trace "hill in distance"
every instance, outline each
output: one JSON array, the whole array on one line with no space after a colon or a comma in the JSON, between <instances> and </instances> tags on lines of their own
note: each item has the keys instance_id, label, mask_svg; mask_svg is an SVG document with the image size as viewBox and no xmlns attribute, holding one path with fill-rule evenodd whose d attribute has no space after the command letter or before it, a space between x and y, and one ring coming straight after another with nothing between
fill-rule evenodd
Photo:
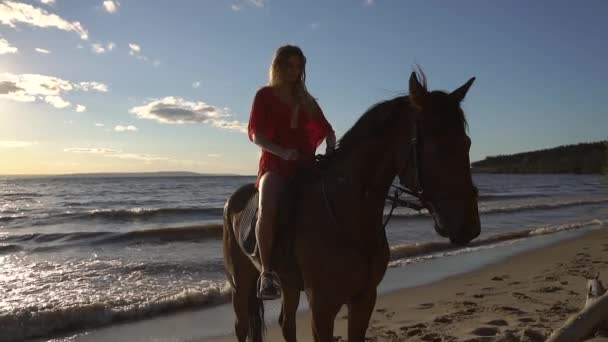
<instances>
[{"instance_id":1,"label":"hill in distance","mask_svg":"<svg viewBox=\"0 0 608 342\"><path fill-rule=\"evenodd\" d=\"M608 174L608 142L602 140L601 142L581 143L574 145L564 145L553 148L507 155L491 156L471 164L472 172L479 173L516 173L547 174L559 173L560 174Z\"/></svg>"}]
</instances>

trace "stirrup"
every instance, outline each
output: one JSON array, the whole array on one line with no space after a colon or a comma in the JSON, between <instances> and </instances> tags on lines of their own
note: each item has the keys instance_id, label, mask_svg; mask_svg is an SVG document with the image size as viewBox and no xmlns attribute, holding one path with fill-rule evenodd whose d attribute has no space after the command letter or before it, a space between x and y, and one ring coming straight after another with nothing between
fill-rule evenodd
<instances>
[{"instance_id":1,"label":"stirrup","mask_svg":"<svg viewBox=\"0 0 608 342\"><path fill-rule=\"evenodd\" d=\"M281 298L282 293L281 288L280 280L278 276L275 272L271 271L267 271L260 274L257 284L257 298L264 300L272 300ZM270 286L265 289L261 289L263 277L269 279L271 283ZM269 291L262 291L267 290Z\"/></svg>"}]
</instances>

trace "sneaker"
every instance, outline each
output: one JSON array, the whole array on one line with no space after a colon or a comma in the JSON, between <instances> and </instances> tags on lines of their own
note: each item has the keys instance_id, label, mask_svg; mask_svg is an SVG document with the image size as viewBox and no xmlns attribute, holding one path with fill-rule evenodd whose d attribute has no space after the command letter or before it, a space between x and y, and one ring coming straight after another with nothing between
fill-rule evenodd
<instances>
[{"instance_id":1,"label":"sneaker","mask_svg":"<svg viewBox=\"0 0 608 342\"><path fill-rule=\"evenodd\" d=\"M257 298L264 300L270 300L279 299L281 296L281 289L279 279L277 274L273 272L265 272L260 275L258 282L258 287Z\"/></svg>"}]
</instances>

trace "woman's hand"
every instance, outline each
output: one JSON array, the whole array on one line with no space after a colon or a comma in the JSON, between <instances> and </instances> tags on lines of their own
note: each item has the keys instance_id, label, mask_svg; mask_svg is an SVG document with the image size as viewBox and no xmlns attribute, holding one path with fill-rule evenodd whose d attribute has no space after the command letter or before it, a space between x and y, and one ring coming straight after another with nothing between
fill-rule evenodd
<instances>
[{"instance_id":1,"label":"woman's hand","mask_svg":"<svg viewBox=\"0 0 608 342\"><path fill-rule=\"evenodd\" d=\"M286 149L282 155L282 159L289 161L295 161L299 159L300 157L300 153L295 149Z\"/></svg>"}]
</instances>

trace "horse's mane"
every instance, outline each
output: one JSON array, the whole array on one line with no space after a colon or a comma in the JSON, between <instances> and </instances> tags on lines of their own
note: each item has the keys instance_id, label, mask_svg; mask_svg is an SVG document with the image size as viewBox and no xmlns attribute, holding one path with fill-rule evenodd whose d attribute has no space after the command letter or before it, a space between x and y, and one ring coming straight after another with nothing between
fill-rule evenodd
<instances>
[{"instance_id":1,"label":"horse's mane","mask_svg":"<svg viewBox=\"0 0 608 342\"><path fill-rule=\"evenodd\" d=\"M384 129L391 118L397 114L391 107L398 103L396 101L401 101L405 98L402 96L390 100L379 102L370 107L344 135L336 144L335 154L342 154L347 153L350 151L358 144L362 141L372 138L384 133Z\"/></svg>"},{"instance_id":2,"label":"horse's mane","mask_svg":"<svg viewBox=\"0 0 608 342\"><path fill-rule=\"evenodd\" d=\"M406 94L392 99L376 103L363 113L357 121L343 136L337 143L334 155L343 155L352 151L355 146L361 142L386 133L386 129L393 120L400 113L394 107L408 108L410 99ZM419 122L439 134L444 134L448 135L465 131L468 129L467 121L464 113L458 104L454 104L449 97L449 92L437 90L428 92L426 76L419 66L415 71L423 88L427 90L429 98L429 102L433 103L436 108L419 116Z\"/></svg>"}]
</instances>

